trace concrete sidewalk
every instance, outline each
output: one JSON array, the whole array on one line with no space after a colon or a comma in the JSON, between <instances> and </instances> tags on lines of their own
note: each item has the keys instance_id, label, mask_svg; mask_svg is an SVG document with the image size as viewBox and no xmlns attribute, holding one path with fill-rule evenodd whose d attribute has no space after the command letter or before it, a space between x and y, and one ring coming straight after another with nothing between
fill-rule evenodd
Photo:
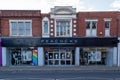
<instances>
[{"instance_id":1,"label":"concrete sidewalk","mask_svg":"<svg viewBox=\"0 0 120 80\"><path fill-rule=\"evenodd\" d=\"M10 66L6 67L8 66L4 67L0 67L0 71L6 71L19 70L41 70L39 71L47 70L51 70L49 71L54 70L59 70L57 71L62 70L70 70L75 71L82 70L80 71L84 70L91 71L97 70L101 70L102 71L107 70L120 71L120 67L116 67L104 66L94 65L96 66L41 66L43 67L37 66Z\"/></svg>"}]
</instances>

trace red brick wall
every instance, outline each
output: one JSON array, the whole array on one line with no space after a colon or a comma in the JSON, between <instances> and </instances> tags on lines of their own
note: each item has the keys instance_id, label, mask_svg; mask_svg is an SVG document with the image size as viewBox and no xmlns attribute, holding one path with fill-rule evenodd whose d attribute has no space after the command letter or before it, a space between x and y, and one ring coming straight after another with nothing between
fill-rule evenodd
<instances>
[{"instance_id":1,"label":"red brick wall","mask_svg":"<svg viewBox=\"0 0 120 80\"><path fill-rule=\"evenodd\" d=\"M110 32L110 36L112 37L116 37L117 35L117 29L118 31L118 35L120 38L120 20L119 18L118 22L117 21L118 17L120 18L119 16L120 14L120 13L116 12L78 12L77 15L77 19L72 19L72 28L73 30L72 30L72 36L75 37L85 37L86 35L86 30L85 19L98 19L97 26L97 37L105 37L105 29L104 18L109 18L113 19L111 21ZM1 32L3 37L8 37L10 32L9 25L9 20L32 20L32 33L33 37L41 37L42 35L42 20L44 17L48 17L50 22L50 30L50 34L53 33L53 35L50 35L50 37L54 37L55 36L54 33L55 30L54 29L55 25L54 25L54 19L52 19L50 19L50 14L42 14L38 11L36 11L32 13L32 11L29 12L31 13L27 15L25 13L28 13L29 11L27 12L21 11L24 12L24 14L22 14L22 13L18 11L19 12L13 11L13 14L12 11L11 11L7 13L5 10L5 13L4 11L2 12L1 10L0 16L2 17L1 20ZM75 32L76 34L76 36L73 35ZM10 13L10 14L8 17L7 14ZM76 28L73 26L76 24ZM74 29L76 29L76 33L75 31L73 31ZM74 24L74 20L76 20L76 23L75 22ZM51 23L51 20L53 21L53 23ZM52 24L53 26L54 27L51 27ZM53 29L53 31L51 31L51 29ZM99 33L102 32L102 34ZM5 14L3 14L4 12ZM119 28L117 28L118 26ZM118 23L119 22L119 25Z\"/></svg>"},{"instance_id":2,"label":"red brick wall","mask_svg":"<svg viewBox=\"0 0 120 80\"><path fill-rule=\"evenodd\" d=\"M118 26L117 30L118 34L118 37L120 37L120 11L117 15L117 21L116 19L117 23L117 27Z\"/></svg>"},{"instance_id":3,"label":"red brick wall","mask_svg":"<svg viewBox=\"0 0 120 80\"><path fill-rule=\"evenodd\" d=\"M85 19L98 19L97 26L97 37L104 37L105 35L105 29L104 18L112 18L111 22L110 31L110 36L113 37L117 36L116 32L117 28L116 30L117 26L117 21L116 23L117 16L117 12L79 12L77 15L77 22L78 22L77 26L77 30L79 37L85 37L86 33ZM103 34L100 34L101 31Z\"/></svg>"},{"instance_id":4,"label":"red brick wall","mask_svg":"<svg viewBox=\"0 0 120 80\"><path fill-rule=\"evenodd\" d=\"M42 20L38 17L39 18L2 18L1 25L2 37L9 37L10 33L9 35L10 31L9 19L10 20L32 20L32 33L33 37L40 37L41 35L41 21L39 20Z\"/></svg>"},{"instance_id":5,"label":"red brick wall","mask_svg":"<svg viewBox=\"0 0 120 80\"><path fill-rule=\"evenodd\" d=\"M9 25L9 19L7 18L2 18L1 21L1 33L2 37L8 37L10 32Z\"/></svg>"},{"instance_id":6,"label":"red brick wall","mask_svg":"<svg viewBox=\"0 0 120 80\"><path fill-rule=\"evenodd\" d=\"M42 37L42 29L41 25L42 23L41 18L33 18L32 21L32 33L33 37Z\"/></svg>"},{"instance_id":7,"label":"red brick wall","mask_svg":"<svg viewBox=\"0 0 120 80\"><path fill-rule=\"evenodd\" d=\"M28 16L35 16L39 17L41 15L41 11L39 10L0 10L0 16L5 17L12 17L10 16L16 17L14 16L19 17L25 16L23 17Z\"/></svg>"},{"instance_id":8,"label":"red brick wall","mask_svg":"<svg viewBox=\"0 0 120 80\"><path fill-rule=\"evenodd\" d=\"M84 37L85 35L85 31L86 33L85 28L86 30L85 25L84 16L86 16L82 13L78 13L77 16L77 33L78 37Z\"/></svg>"},{"instance_id":9,"label":"red brick wall","mask_svg":"<svg viewBox=\"0 0 120 80\"><path fill-rule=\"evenodd\" d=\"M32 20L32 33L33 37L40 37L41 35L41 16L40 18L41 14L40 10L0 10L1 24L1 33L2 37L9 37L10 33L10 29L9 20Z\"/></svg>"}]
</instances>

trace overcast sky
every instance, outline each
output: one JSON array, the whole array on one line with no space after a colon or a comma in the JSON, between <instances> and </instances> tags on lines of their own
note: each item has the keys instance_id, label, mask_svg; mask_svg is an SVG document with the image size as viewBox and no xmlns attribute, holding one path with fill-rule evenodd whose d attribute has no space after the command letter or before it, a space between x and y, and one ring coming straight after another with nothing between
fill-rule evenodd
<instances>
[{"instance_id":1,"label":"overcast sky","mask_svg":"<svg viewBox=\"0 0 120 80\"><path fill-rule=\"evenodd\" d=\"M41 10L42 13L46 13L50 12L50 8L53 8L55 6L72 6L77 9L77 13L79 11L115 11L119 10L120 12L120 0L0 0L0 9L5 10L3 9L8 10Z\"/></svg>"}]
</instances>

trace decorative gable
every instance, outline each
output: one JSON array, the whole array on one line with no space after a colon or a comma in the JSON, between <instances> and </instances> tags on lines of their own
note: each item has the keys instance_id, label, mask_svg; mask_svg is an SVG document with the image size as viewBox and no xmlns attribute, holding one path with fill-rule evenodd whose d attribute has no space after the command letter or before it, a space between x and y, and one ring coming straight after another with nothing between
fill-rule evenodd
<instances>
[{"instance_id":1,"label":"decorative gable","mask_svg":"<svg viewBox=\"0 0 120 80\"><path fill-rule=\"evenodd\" d=\"M59 14L57 15L66 14L64 15L71 14L76 14L76 8L72 8L72 6L55 6L55 8L51 8L51 14Z\"/></svg>"}]
</instances>

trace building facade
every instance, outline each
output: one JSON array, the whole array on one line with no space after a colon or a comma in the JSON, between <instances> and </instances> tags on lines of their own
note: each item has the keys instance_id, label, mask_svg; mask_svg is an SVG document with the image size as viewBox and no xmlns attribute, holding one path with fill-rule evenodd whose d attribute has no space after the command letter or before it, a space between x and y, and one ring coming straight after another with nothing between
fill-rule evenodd
<instances>
[{"instance_id":1,"label":"building facade","mask_svg":"<svg viewBox=\"0 0 120 80\"><path fill-rule=\"evenodd\" d=\"M0 65L3 66L17 66L21 65L42 66L71 66L92 65L99 65L116 66L120 66L120 42L119 44L120 36L120 23L119 18L120 12L115 11L107 12L76 12L76 8L74 8L70 6L56 6L53 8L51 8L51 12L47 14L41 13L41 11L39 10L0 10L0 34L1 38L0 43L1 41L0 48Z\"/></svg>"}]
</instances>

